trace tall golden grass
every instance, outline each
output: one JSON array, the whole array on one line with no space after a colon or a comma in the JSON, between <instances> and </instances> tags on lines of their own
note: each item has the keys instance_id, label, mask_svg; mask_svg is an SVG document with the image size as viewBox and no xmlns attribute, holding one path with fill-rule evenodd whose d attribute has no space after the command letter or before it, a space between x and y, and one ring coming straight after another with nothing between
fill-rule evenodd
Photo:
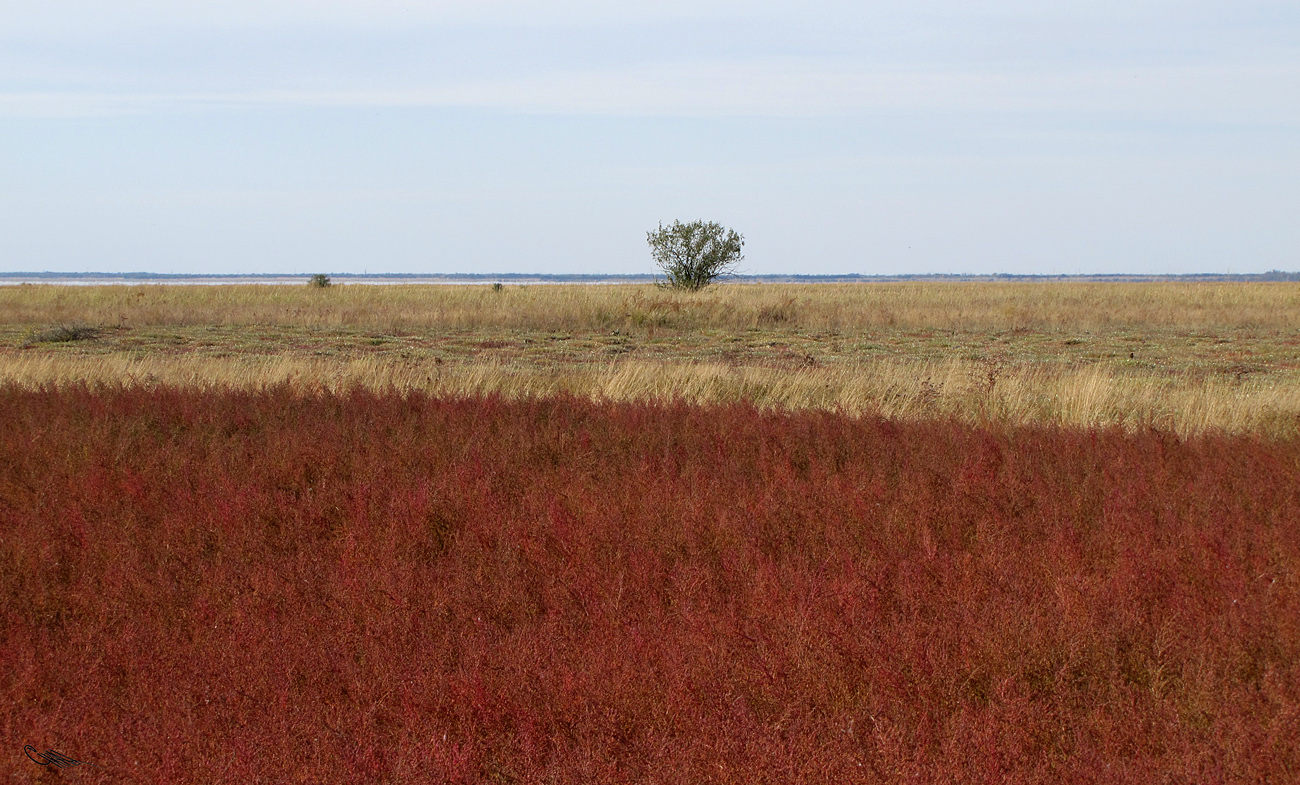
<instances>
[{"instance_id":1,"label":"tall golden grass","mask_svg":"<svg viewBox=\"0 0 1300 785\"><path fill-rule=\"evenodd\" d=\"M0 325L31 327L76 323L118 327L212 325L377 330L528 330L589 332L615 329L679 331L761 329L868 334L876 330L944 330L967 333L1156 330L1195 332L1259 330L1286 356L1289 336L1300 327L1300 283L1053 283L927 282L829 285L727 285L692 294L641 286L458 286L159 286L28 286L0 288ZM934 417L1087 426L1155 427L1189 435L1209 430L1291 437L1300 429L1300 374L1288 360L1259 375L1173 373L1110 362L1080 366L1057 361L1003 364L965 359L930 360L906 356L801 367L774 367L695 361L538 364L534 361L448 361L262 354L228 357L110 353L80 354L25 350L0 355L0 382L32 386L73 383L255 388L284 383L303 390L361 387L458 395L491 393L524 397L565 392L607 400L640 400L678 397L697 402L752 401L763 407L820 408L904 418Z\"/></svg>"},{"instance_id":2,"label":"tall golden grass","mask_svg":"<svg viewBox=\"0 0 1300 785\"><path fill-rule=\"evenodd\" d=\"M1234 328L1289 330L1300 327L1300 283L923 282L826 285L723 285L693 294L640 285L511 285L498 292L487 286L415 285L382 286L338 285L323 290L300 286L113 286L79 287L40 285L0 287L0 324L33 325L76 322L104 326L195 325L291 325L318 328L351 327L376 330L498 328L552 330L601 330L645 327L664 330L779 328L851 331L878 328L969 330L1085 330L1132 326L1187 329Z\"/></svg>"},{"instance_id":3,"label":"tall golden grass","mask_svg":"<svg viewBox=\"0 0 1300 785\"><path fill-rule=\"evenodd\" d=\"M0 361L0 383L33 388L74 384L254 389L283 384L305 393L323 390L338 392L357 386L374 390L420 391L455 396L497 394L512 398L567 393L610 401L681 399L701 403L751 401L762 407L797 409L813 408L907 419L950 417L962 420L1095 427L1155 428L1190 435L1211 431L1292 437L1300 430L1300 379L1276 374L1258 378L1167 376L1123 372L1098 365L1084 367L1004 366L986 362L883 360L857 364L787 369L707 363L655 363L624 361L607 364L540 367L495 362L401 363L375 359L327 359L284 356L212 357L22 354Z\"/></svg>"}]
</instances>

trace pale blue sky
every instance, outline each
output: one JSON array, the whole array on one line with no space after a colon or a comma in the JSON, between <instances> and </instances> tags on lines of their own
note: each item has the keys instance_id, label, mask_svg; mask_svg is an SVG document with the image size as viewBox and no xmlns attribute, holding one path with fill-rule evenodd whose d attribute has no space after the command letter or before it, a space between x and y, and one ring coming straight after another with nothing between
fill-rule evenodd
<instances>
[{"instance_id":1,"label":"pale blue sky","mask_svg":"<svg viewBox=\"0 0 1300 785\"><path fill-rule=\"evenodd\" d=\"M1293 0L1239 0L1235 2L948 0L881 2L567 2L492 0L442 2L239 0L208 5L143 0L0 2L0 271L309 272L651 272L644 234L663 220L704 218L730 225L747 236L745 271L756 273L924 273L1251 272L1300 269L1300 5Z\"/></svg>"}]
</instances>

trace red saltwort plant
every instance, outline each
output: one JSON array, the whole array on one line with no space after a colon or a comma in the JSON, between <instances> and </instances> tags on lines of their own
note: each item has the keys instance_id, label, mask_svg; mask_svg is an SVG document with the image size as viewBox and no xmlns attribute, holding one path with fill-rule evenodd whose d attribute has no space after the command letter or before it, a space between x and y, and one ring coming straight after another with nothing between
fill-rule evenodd
<instances>
[{"instance_id":1,"label":"red saltwort plant","mask_svg":"<svg viewBox=\"0 0 1300 785\"><path fill-rule=\"evenodd\" d=\"M600 405L574 399L515 402L371 394L300 396L291 391L1 390L0 414L0 714L7 776L34 778L41 768L18 754L26 743L96 765L63 773L90 782L1002 783L1300 782L1300 443L1212 437L1183 440L1161 433L984 428L676 404Z\"/></svg>"}]
</instances>

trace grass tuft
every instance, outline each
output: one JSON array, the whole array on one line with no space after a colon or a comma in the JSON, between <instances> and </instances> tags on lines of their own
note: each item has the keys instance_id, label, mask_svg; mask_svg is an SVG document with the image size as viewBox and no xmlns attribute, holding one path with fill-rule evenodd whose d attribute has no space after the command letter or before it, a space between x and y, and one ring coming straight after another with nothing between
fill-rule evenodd
<instances>
[{"instance_id":1,"label":"grass tuft","mask_svg":"<svg viewBox=\"0 0 1300 785\"><path fill-rule=\"evenodd\" d=\"M81 323L71 323L58 325L33 332L27 338L26 344L31 345L45 343L63 343L97 339L100 332L97 328Z\"/></svg>"}]
</instances>

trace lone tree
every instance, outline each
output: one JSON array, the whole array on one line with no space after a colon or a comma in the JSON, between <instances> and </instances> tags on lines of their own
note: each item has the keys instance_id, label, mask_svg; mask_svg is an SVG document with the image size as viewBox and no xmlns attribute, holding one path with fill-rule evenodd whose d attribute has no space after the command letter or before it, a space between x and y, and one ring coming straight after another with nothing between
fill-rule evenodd
<instances>
[{"instance_id":1,"label":"lone tree","mask_svg":"<svg viewBox=\"0 0 1300 785\"><path fill-rule=\"evenodd\" d=\"M735 265L742 260L743 235L712 222L695 221L684 224L675 220L671 226L659 225L659 230L646 234L654 260L667 276L667 286L694 291L704 288L723 275L736 274Z\"/></svg>"}]
</instances>

